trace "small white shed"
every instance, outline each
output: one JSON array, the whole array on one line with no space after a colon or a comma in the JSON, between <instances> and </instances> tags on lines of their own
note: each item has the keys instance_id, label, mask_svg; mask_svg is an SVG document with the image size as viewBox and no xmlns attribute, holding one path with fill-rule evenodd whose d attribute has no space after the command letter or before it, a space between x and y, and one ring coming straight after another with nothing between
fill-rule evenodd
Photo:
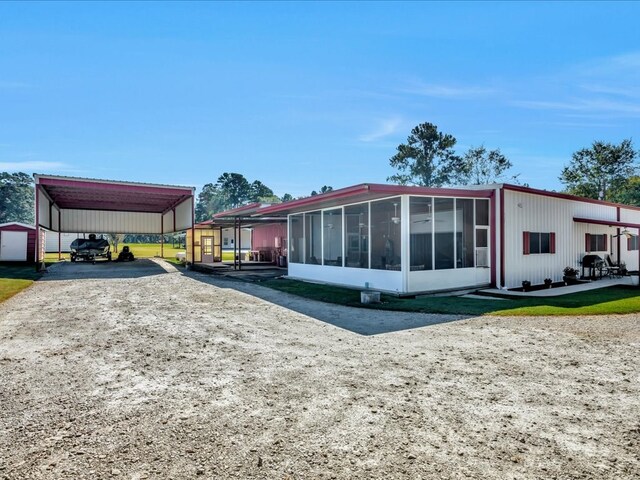
<instances>
[{"instance_id":1,"label":"small white shed","mask_svg":"<svg viewBox=\"0 0 640 480\"><path fill-rule=\"evenodd\" d=\"M24 262L33 260L35 251L36 235L36 231L35 227L17 222L0 224L0 261L3 262L13 261Z\"/></svg>"}]
</instances>

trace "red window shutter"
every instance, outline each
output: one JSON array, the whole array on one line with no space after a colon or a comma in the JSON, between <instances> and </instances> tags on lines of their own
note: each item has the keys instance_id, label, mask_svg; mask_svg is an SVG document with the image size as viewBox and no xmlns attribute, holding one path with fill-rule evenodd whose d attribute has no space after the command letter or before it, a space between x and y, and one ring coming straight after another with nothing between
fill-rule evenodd
<instances>
[{"instance_id":1,"label":"red window shutter","mask_svg":"<svg viewBox=\"0 0 640 480\"><path fill-rule=\"evenodd\" d=\"M585 236L585 252L590 252L591 236L589 233L586 233Z\"/></svg>"},{"instance_id":2,"label":"red window shutter","mask_svg":"<svg viewBox=\"0 0 640 480\"><path fill-rule=\"evenodd\" d=\"M524 230L523 235L523 254L525 255L529 255L530 253L530 232Z\"/></svg>"},{"instance_id":3,"label":"red window shutter","mask_svg":"<svg viewBox=\"0 0 640 480\"><path fill-rule=\"evenodd\" d=\"M550 232L550 252L551 254L555 254L556 252L556 237L555 232Z\"/></svg>"},{"instance_id":4,"label":"red window shutter","mask_svg":"<svg viewBox=\"0 0 640 480\"><path fill-rule=\"evenodd\" d=\"M631 237L627 238L627 251L631 251L632 246L631 243L631 238L629 238Z\"/></svg>"},{"instance_id":5,"label":"red window shutter","mask_svg":"<svg viewBox=\"0 0 640 480\"><path fill-rule=\"evenodd\" d=\"M608 240L608 235L605 234L603 235L604 239L604 246L603 251L608 251L608 244L607 246Z\"/></svg>"}]
</instances>

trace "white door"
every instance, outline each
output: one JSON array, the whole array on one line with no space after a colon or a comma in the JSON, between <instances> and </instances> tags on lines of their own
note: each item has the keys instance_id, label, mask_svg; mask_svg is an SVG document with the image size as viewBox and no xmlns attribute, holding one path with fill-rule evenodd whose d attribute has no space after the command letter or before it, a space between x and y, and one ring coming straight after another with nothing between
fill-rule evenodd
<instances>
[{"instance_id":1,"label":"white door","mask_svg":"<svg viewBox=\"0 0 640 480\"><path fill-rule=\"evenodd\" d=\"M25 232L4 231L0 233L0 261L27 261L27 241L28 233Z\"/></svg>"}]
</instances>

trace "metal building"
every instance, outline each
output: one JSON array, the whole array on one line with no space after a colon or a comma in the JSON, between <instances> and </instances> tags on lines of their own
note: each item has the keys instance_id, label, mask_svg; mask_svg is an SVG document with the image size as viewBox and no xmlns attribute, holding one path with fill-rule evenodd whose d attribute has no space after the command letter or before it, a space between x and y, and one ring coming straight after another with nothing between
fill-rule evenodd
<instances>
[{"instance_id":1,"label":"metal building","mask_svg":"<svg viewBox=\"0 0 640 480\"><path fill-rule=\"evenodd\" d=\"M61 233L87 232L137 234L165 234L192 229L194 224L194 200L195 188L189 187L81 178L34 174L35 184L36 224L38 231L34 260L39 264L43 261L46 243L45 236L46 229L59 237L57 245L61 245Z\"/></svg>"}]
</instances>

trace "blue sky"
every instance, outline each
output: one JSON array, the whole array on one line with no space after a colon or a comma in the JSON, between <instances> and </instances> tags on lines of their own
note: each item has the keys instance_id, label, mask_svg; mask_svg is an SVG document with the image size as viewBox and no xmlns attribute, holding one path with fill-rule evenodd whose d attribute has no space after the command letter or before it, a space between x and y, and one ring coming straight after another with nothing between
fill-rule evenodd
<instances>
[{"instance_id":1,"label":"blue sky","mask_svg":"<svg viewBox=\"0 0 640 480\"><path fill-rule=\"evenodd\" d=\"M598 140L617 142L632 137L640 148L636 133L640 124L640 4L635 2L501 3L343 3L142 3L0 3L0 171L7 170L201 186L227 171L243 173L250 182L258 178L279 194L305 195L323 185L342 187L363 182L383 183L394 172L387 162L415 124L428 121L458 138L458 152L481 144L504 151L522 180L537 188L561 189L557 176L573 152Z\"/></svg>"}]
</instances>

